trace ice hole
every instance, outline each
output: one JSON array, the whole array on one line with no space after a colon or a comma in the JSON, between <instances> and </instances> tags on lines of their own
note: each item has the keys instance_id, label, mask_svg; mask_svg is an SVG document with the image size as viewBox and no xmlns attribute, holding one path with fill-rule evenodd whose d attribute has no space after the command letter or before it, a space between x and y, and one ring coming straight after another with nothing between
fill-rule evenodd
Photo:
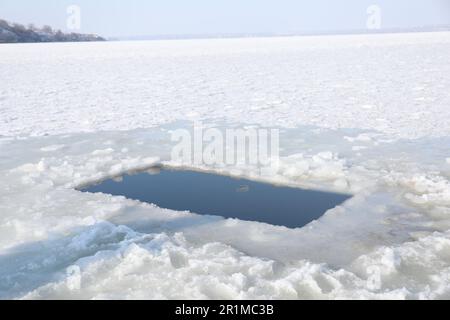
<instances>
[{"instance_id":1,"label":"ice hole","mask_svg":"<svg viewBox=\"0 0 450 320\"><path fill-rule=\"evenodd\" d=\"M87 186L79 190L94 193L99 192L116 196L124 196L131 199L154 204L162 208L180 211L189 211L196 214L221 216L225 218L235 218L248 221L254 221L293 228L300 228L311 222L320 218L326 211L339 205L351 197L348 195L328 192L309 190L286 186L274 185L245 179L241 179L215 174L186 170L176 170L164 168L160 168L142 172L127 174L121 177L103 181L95 185Z\"/></svg>"}]
</instances>

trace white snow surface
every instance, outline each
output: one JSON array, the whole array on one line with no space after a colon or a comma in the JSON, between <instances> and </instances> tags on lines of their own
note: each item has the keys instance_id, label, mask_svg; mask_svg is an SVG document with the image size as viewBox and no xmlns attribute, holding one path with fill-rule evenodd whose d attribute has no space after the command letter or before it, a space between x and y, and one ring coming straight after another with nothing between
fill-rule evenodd
<instances>
[{"instance_id":1,"label":"white snow surface","mask_svg":"<svg viewBox=\"0 0 450 320\"><path fill-rule=\"evenodd\" d=\"M183 298L206 299L450 299L450 90L450 32L431 33L205 40L52 44L17 44L0 46L0 299L176 299ZM170 130L190 127L192 121L200 121L211 127L255 126L280 128L282 152L279 171L271 177L262 177L251 167L230 168L198 166L197 169L305 187L352 193L354 197L303 228L293 229L252 222L168 210L120 197L76 191L77 187L132 170L145 169L158 164L182 166L170 160Z\"/></svg>"}]
</instances>

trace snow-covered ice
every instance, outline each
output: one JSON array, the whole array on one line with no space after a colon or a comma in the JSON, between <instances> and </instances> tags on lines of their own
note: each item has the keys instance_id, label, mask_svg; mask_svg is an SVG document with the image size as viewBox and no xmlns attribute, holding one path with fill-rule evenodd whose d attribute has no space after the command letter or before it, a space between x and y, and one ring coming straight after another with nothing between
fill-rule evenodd
<instances>
[{"instance_id":1,"label":"snow-covered ice","mask_svg":"<svg viewBox=\"0 0 450 320\"><path fill-rule=\"evenodd\" d=\"M0 46L0 298L43 299L47 298L136 299L211 298L251 299L258 298L308 298L427 299L450 298L450 61L450 32L430 33L242 39L54 44L18 44ZM305 187L353 193L353 198L302 229L289 229L265 224L171 211L119 197L78 192L75 188L90 182L159 164L182 165L171 160L170 130L190 127L193 120L221 128L249 125L280 128L281 148L280 170L268 179L251 168L198 167L202 169Z\"/></svg>"}]
</instances>

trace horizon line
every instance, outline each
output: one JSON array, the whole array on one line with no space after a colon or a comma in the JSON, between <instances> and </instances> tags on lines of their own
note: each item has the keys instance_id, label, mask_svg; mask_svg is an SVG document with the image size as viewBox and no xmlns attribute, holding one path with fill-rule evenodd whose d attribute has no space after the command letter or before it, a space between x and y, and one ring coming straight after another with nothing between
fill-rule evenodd
<instances>
[{"instance_id":1,"label":"horizon line","mask_svg":"<svg viewBox=\"0 0 450 320\"><path fill-rule=\"evenodd\" d=\"M344 35L373 34L404 33L437 32L441 32L450 31L450 24L443 25L437 25L417 27L400 28L364 29L335 30L313 31L285 32L265 32L249 33L245 32L241 33L227 33L183 34L167 34L145 35L115 36L101 36L110 41L129 41L152 40L178 40L213 39L222 39L245 38L283 37L308 36Z\"/></svg>"}]
</instances>

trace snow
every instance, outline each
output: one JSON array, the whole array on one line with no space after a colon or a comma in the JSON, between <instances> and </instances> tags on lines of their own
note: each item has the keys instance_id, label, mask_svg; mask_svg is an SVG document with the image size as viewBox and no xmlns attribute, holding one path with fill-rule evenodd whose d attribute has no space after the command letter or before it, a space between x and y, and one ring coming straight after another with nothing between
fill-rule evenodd
<instances>
[{"instance_id":1,"label":"snow","mask_svg":"<svg viewBox=\"0 0 450 320\"><path fill-rule=\"evenodd\" d=\"M130 299L218 298L223 299L287 298L425 299L450 298L450 110L449 79L450 32L433 33L205 40L15 45L0 46L0 151L0 298L45 299L49 298ZM197 169L310 188L352 193L354 197L302 229L290 229L264 224L172 211L120 197L78 192L77 187L131 170L146 169L155 164L183 165L171 160L170 130L190 127L196 120L223 130L229 126L279 127L281 152L280 171L267 178L251 167L196 166Z\"/></svg>"},{"instance_id":2,"label":"snow","mask_svg":"<svg viewBox=\"0 0 450 320\"><path fill-rule=\"evenodd\" d=\"M449 86L448 33L425 33L360 36L277 38L95 43L83 44L56 44L49 51L46 44L2 46L0 68L3 78L9 80L0 89L3 120L0 135L35 135L104 130L125 130L148 127L185 119L226 119L230 121L284 126L309 125L331 128L356 128L373 129L398 137L406 138L449 135L449 128L447 115L450 98L446 90ZM141 114L136 117L137 108Z\"/></svg>"}]
</instances>

